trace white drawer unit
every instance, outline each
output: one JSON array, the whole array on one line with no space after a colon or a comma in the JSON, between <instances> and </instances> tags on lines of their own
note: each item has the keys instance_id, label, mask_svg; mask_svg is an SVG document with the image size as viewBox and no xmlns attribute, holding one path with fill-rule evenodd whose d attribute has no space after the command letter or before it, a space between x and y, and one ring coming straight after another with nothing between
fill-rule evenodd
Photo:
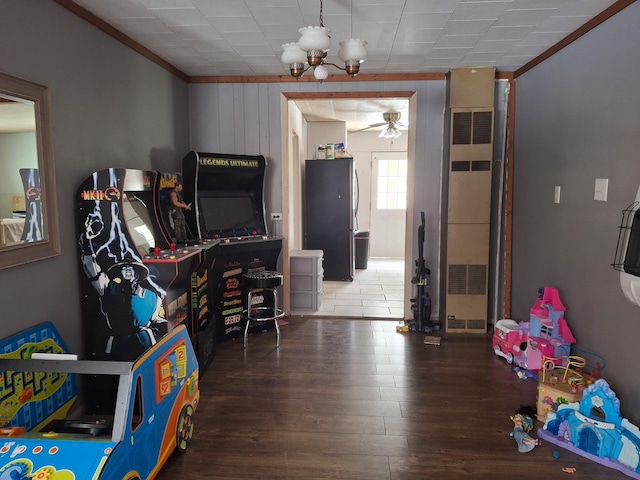
<instances>
[{"instance_id":1,"label":"white drawer unit","mask_svg":"<svg viewBox=\"0 0 640 480\"><path fill-rule=\"evenodd\" d=\"M317 275L322 272L323 250L292 250L290 256L290 268L292 274L304 274Z\"/></svg>"},{"instance_id":2,"label":"white drawer unit","mask_svg":"<svg viewBox=\"0 0 640 480\"><path fill-rule=\"evenodd\" d=\"M291 309L295 311L317 311L320 307L323 288L323 276L324 272L322 264L323 258L323 250L293 250L290 255L290 268L291 276L290 280L291 300Z\"/></svg>"},{"instance_id":3,"label":"white drawer unit","mask_svg":"<svg viewBox=\"0 0 640 480\"><path fill-rule=\"evenodd\" d=\"M313 292L291 291L291 309L294 311L318 311L321 305L322 291L317 292Z\"/></svg>"}]
</instances>

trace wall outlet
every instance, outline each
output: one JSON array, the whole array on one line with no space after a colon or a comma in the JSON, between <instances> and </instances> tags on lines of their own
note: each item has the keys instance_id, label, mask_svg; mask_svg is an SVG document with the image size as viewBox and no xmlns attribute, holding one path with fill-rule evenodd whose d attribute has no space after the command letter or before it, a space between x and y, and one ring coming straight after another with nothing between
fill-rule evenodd
<instances>
[{"instance_id":1,"label":"wall outlet","mask_svg":"<svg viewBox=\"0 0 640 480\"><path fill-rule=\"evenodd\" d=\"M280 213L272 213L271 215L271 219L274 220L282 220L282 214Z\"/></svg>"}]
</instances>

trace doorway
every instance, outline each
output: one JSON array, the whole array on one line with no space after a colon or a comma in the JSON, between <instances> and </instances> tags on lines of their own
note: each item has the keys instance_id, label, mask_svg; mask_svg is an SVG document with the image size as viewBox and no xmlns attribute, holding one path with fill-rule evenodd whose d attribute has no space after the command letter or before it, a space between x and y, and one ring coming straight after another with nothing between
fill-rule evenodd
<instances>
[{"instance_id":1,"label":"doorway","mask_svg":"<svg viewBox=\"0 0 640 480\"><path fill-rule=\"evenodd\" d=\"M318 312L303 312L308 315L363 317L410 318L411 311L409 306L411 291L410 278L411 272L407 272L412 263L405 254L405 243L412 244L411 239L407 239L407 207L399 212L393 212L393 228L389 229L384 214L371 209L376 206L371 193L376 191L378 180L373 184L373 170L378 171L378 157L388 160L400 158L410 163L408 152L414 149L407 146L414 141L410 127L403 131L404 138L396 139L379 138L380 131L370 125L357 132L347 132L347 152L354 157L360 185L360 205L356 229L370 232L370 256L366 269L356 269L354 282L325 282L322 304ZM321 121L325 119L306 115L298 103L311 101L308 94L298 98L291 94L285 94L288 130L298 132L300 143L298 148L301 165L308 158L312 158L312 145L303 145L307 139L306 130L308 122ZM336 102L342 99L349 102L349 110L357 112L367 111L371 100L377 101L386 98L384 92L372 92L372 98L363 97L362 92L355 94L347 92L340 94L313 95L314 112L328 111L339 112L340 108L335 108ZM408 105L403 119L409 120L408 108L413 92L402 92L400 99ZM295 205L302 205L304 192L299 193L290 208L295 210ZM412 177L409 176L405 197L413 190ZM295 162L295 156L289 151L282 160ZM337 114L326 121L348 121ZM297 181L302 182L302 177L288 179L292 188ZM295 240L289 239L289 244L302 244L302 238ZM379 110L377 116L370 121L374 124L383 115ZM395 250L383 249L388 244L395 246ZM283 143L293 146L290 139L283 139ZM389 100L398 101L395 96ZM398 214L402 218L397 221Z\"/></svg>"},{"instance_id":2,"label":"doorway","mask_svg":"<svg viewBox=\"0 0 640 480\"><path fill-rule=\"evenodd\" d=\"M370 253L373 258L404 258L405 254L406 213L407 205L407 151L390 151L388 152L373 152L371 156L372 167L371 173L370 230Z\"/></svg>"}]
</instances>

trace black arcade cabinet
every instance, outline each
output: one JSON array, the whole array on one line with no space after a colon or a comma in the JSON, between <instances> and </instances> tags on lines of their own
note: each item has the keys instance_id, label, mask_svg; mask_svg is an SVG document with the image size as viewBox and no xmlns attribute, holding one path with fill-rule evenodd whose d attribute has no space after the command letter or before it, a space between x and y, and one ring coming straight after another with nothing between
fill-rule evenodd
<instances>
[{"instance_id":1,"label":"black arcade cabinet","mask_svg":"<svg viewBox=\"0 0 640 480\"><path fill-rule=\"evenodd\" d=\"M211 285L209 281L211 266L218 241L209 239L200 239L191 230L187 229L189 249L200 250L201 262L197 270L193 272L191 280L192 290L191 306L194 331L192 335L193 345L199 359L201 376L215 355L215 324L213 320L213 314L210 304L212 293ZM171 242L175 240L174 225L171 212L173 207L171 200L171 193L176 186L177 182L182 182L181 174L176 172L159 172L159 176L156 205L159 213L160 226L166 238Z\"/></svg>"},{"instance_id":2,"label":"black arcade cabinet","mask_svg":"<svg viewBox=\"0 0 640 480\"><path fill-rule=\"evenodd\" d=\"M173 249L162 231L157 205L158 173L153 171L111 168L93 173L80 186L77 197L79 240L78 244L82 269L81 277L83 312L85 320L85 358L99 360L134 360L166 333L181 323L186 324L193 341L197 341L198 328L193 319L192 302L192 279L202 263L201 250L193 248Z\"/></svg>"},{"instance_id":3,"label":"black arcade cabinet","mask_svg":"<svg viewBox=\"0 0 640 480\"><path fill-rule=\"evenodd\" d=\"M210 280L212 295L210 305L214 312L218 341L237 336L242 334L243 289L242 278L244 273L268 270L277 270L277 263L282 247L282 238L269 236L266 225L263 194L266 165L266 159L262 156L205 153L192 151L184 157L182 167L183 193L185 202L194 205L190 211L185 212L188 230L197 233L199 239L217 242L211 262Z\"/></svg>"}]
</instances>

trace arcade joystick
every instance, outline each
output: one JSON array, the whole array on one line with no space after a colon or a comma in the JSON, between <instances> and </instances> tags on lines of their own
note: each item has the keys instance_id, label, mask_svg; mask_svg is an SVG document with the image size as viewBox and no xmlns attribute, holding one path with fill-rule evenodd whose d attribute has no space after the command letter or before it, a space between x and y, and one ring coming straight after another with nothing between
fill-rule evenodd
<instances>
[{"instance_id":1,"label":"arcade joystick","mask_svg":"<svg viewBox=\"0 0 640 480\"><path fill-rule=\"evenodd\" d=\"M171 243L170 246L170 250L171 252L175 252L176 247L174 243Z\"/></svg>"},{"instance_id":2,"label":"arcade joystick","mask_svg":"<svg viewBox=\"0 0 640 480\"><path fill-rule=\"evenodd\" d=\"M160 256L161 251L159 247L156 247L155 246L154 251L156 258L159 258Z\"/></svg>"}]
</instances>

